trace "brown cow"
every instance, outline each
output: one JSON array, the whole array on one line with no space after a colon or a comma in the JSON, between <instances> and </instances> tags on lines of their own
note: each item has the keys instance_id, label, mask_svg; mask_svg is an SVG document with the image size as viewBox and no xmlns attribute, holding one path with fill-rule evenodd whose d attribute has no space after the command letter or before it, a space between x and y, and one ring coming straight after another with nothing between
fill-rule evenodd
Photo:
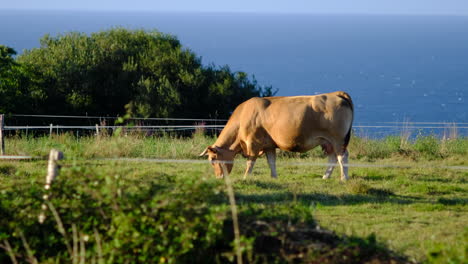
<instances>
[{"instance_id":1,"label":"brown cow","mask_svg":"<svg viewBox=\"0 0 468 264\"><path fill-rule=\"evenodd\" d=\"M252 98L244 102L237 107L214 144L206 148L199 156L207 155L215 171L216 177L223 177L224 173L230 173L233 166L233 161L236 154L241 153L248 158L244 179L251 173L257 157L265 152L273 179L277 177L276 166L276 148L288 151L305 152L317 146L321 145L323 149L328 155L330 164L323 177L325 179L329 178L338 160L341 170L341 180L348 180L347 164L348 160L347 146L349 142L353 118L353 104L349 95L341 91L313 96L273 97L257 98Z\"/></svg>"}]
</instances>

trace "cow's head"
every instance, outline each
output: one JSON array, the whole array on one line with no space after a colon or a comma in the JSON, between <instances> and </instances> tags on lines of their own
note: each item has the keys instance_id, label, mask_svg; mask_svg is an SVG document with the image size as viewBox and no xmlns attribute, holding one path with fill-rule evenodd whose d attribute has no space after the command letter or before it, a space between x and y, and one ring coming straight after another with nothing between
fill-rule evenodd
<instances>
[{"instance_id":1,"label":"cow's head","mask_svg":"<svg viewBox=\"0 0 468 264\"><path fill-rule=\"evenodd\" d=\"M216 146L208 146L199 156L208 156L208 160L210 161L212 166L214 169L216 177L221 178L224 176L223 166L225 166L227 173L231 172L233 166L233 162L236 152L228 149L224 149Z\"/></svg>"}]
</instances>

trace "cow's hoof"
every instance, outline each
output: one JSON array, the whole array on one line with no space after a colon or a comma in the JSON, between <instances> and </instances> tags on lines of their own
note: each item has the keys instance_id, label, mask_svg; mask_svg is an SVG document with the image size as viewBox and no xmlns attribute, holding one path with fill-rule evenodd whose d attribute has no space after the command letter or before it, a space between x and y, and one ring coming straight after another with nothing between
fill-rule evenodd
<instances>
[{"instance_id":1,"label":"cow's hoof","mask_svg":"<svg viewBox=\"0 0 468 264\"><path fill-rule=\"evenodd\" d=\"M325 175L321 178L325 179L329 179L331 177L329 175Z\"/></svg>"}]
</instances>

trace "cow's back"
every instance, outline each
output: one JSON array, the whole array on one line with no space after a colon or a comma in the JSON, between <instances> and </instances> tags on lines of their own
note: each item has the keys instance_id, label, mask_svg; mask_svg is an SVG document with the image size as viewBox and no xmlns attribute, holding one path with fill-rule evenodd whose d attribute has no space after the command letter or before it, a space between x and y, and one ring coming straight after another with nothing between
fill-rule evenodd
<instances>
[{"instance_id":1,"label":"cow's back","mask_svg":"<svg viewBox=\"0 0 468 264\"><path fill-rule=\"evenodd\" d=\"M322 143L324 139L330 141L344 139L349 132L353 117L353 107L351 99L347 93L343 92L336 92L313 96L274 97L258 98L253 98L240 105L235 114L240 126L239 135L241 139L258 141L258 144L265 144L264 148L278 147L284 150L297 151L301 152L306 151Z\"/></svg>"}]
</instances>

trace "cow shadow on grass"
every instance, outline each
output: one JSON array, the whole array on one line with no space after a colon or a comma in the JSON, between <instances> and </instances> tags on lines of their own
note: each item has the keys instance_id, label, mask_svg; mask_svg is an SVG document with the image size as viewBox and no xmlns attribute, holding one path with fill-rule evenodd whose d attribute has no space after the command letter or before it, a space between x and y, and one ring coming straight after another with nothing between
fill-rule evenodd
<instances>
[{"instance_id":1,"label":"cow shadow on grass","mask_svg":"<svg viewBox=\"0 0 468 264\"><path fill-rule=\"evenodd\" d=\"M397 175L390 174L392 175L370 175L362 176L363 179L370 181L378 181L391 180L397 177L395 176ZM352 175L355 176L355 174Z\"/></svg>"},{"instance_id":2,"label":"cow shadow on grass","mask_svg":"<svg viewBox=\"0 0 468 264\"><path fill-rule=\"evenodd\" d=\"M351 194L337 195L320 193L316 192L312 193L300 193L298 194L286 191L287 192L278 192L266 194L241 194L243 193L236 194L236 199L239 204L247 204L251 203L266 204L279 204L287 202L296 202L304 205L319 204L327 206L354 205L372 203L380 204L387 203L404 205L405 204L411 204L416 202L420 202L421 198L408 196L402 196L391 194L376 193L360 194Z\"/></svg>"},{"instance_id":3,"label":"cow shadow on grass","mask_svg":"<svg viewBox=\"0 0 468 264\"><path fill-rule=\"evenodd\" d=\"M265 181L258 180L252 179L247 180L249 181L244 181L236 182L236 186L240 187L251 186L259 189L270 190L276 190L284 188L284 185L278 183Z\"/></svg>"},{"instance_id":4,"label":"cow shadow on grass","mask_svg":"<svg viewBox=\"0 0 468 264\"><path fill-rule=\"evenodd\" d=\"M415 180L423 182L446 183L459 183L464 184L468 182L468 179L464 178L455 179L445 178L430 177L427 177L423 178L419 178Z\"/></svg>"}]
</instances>

